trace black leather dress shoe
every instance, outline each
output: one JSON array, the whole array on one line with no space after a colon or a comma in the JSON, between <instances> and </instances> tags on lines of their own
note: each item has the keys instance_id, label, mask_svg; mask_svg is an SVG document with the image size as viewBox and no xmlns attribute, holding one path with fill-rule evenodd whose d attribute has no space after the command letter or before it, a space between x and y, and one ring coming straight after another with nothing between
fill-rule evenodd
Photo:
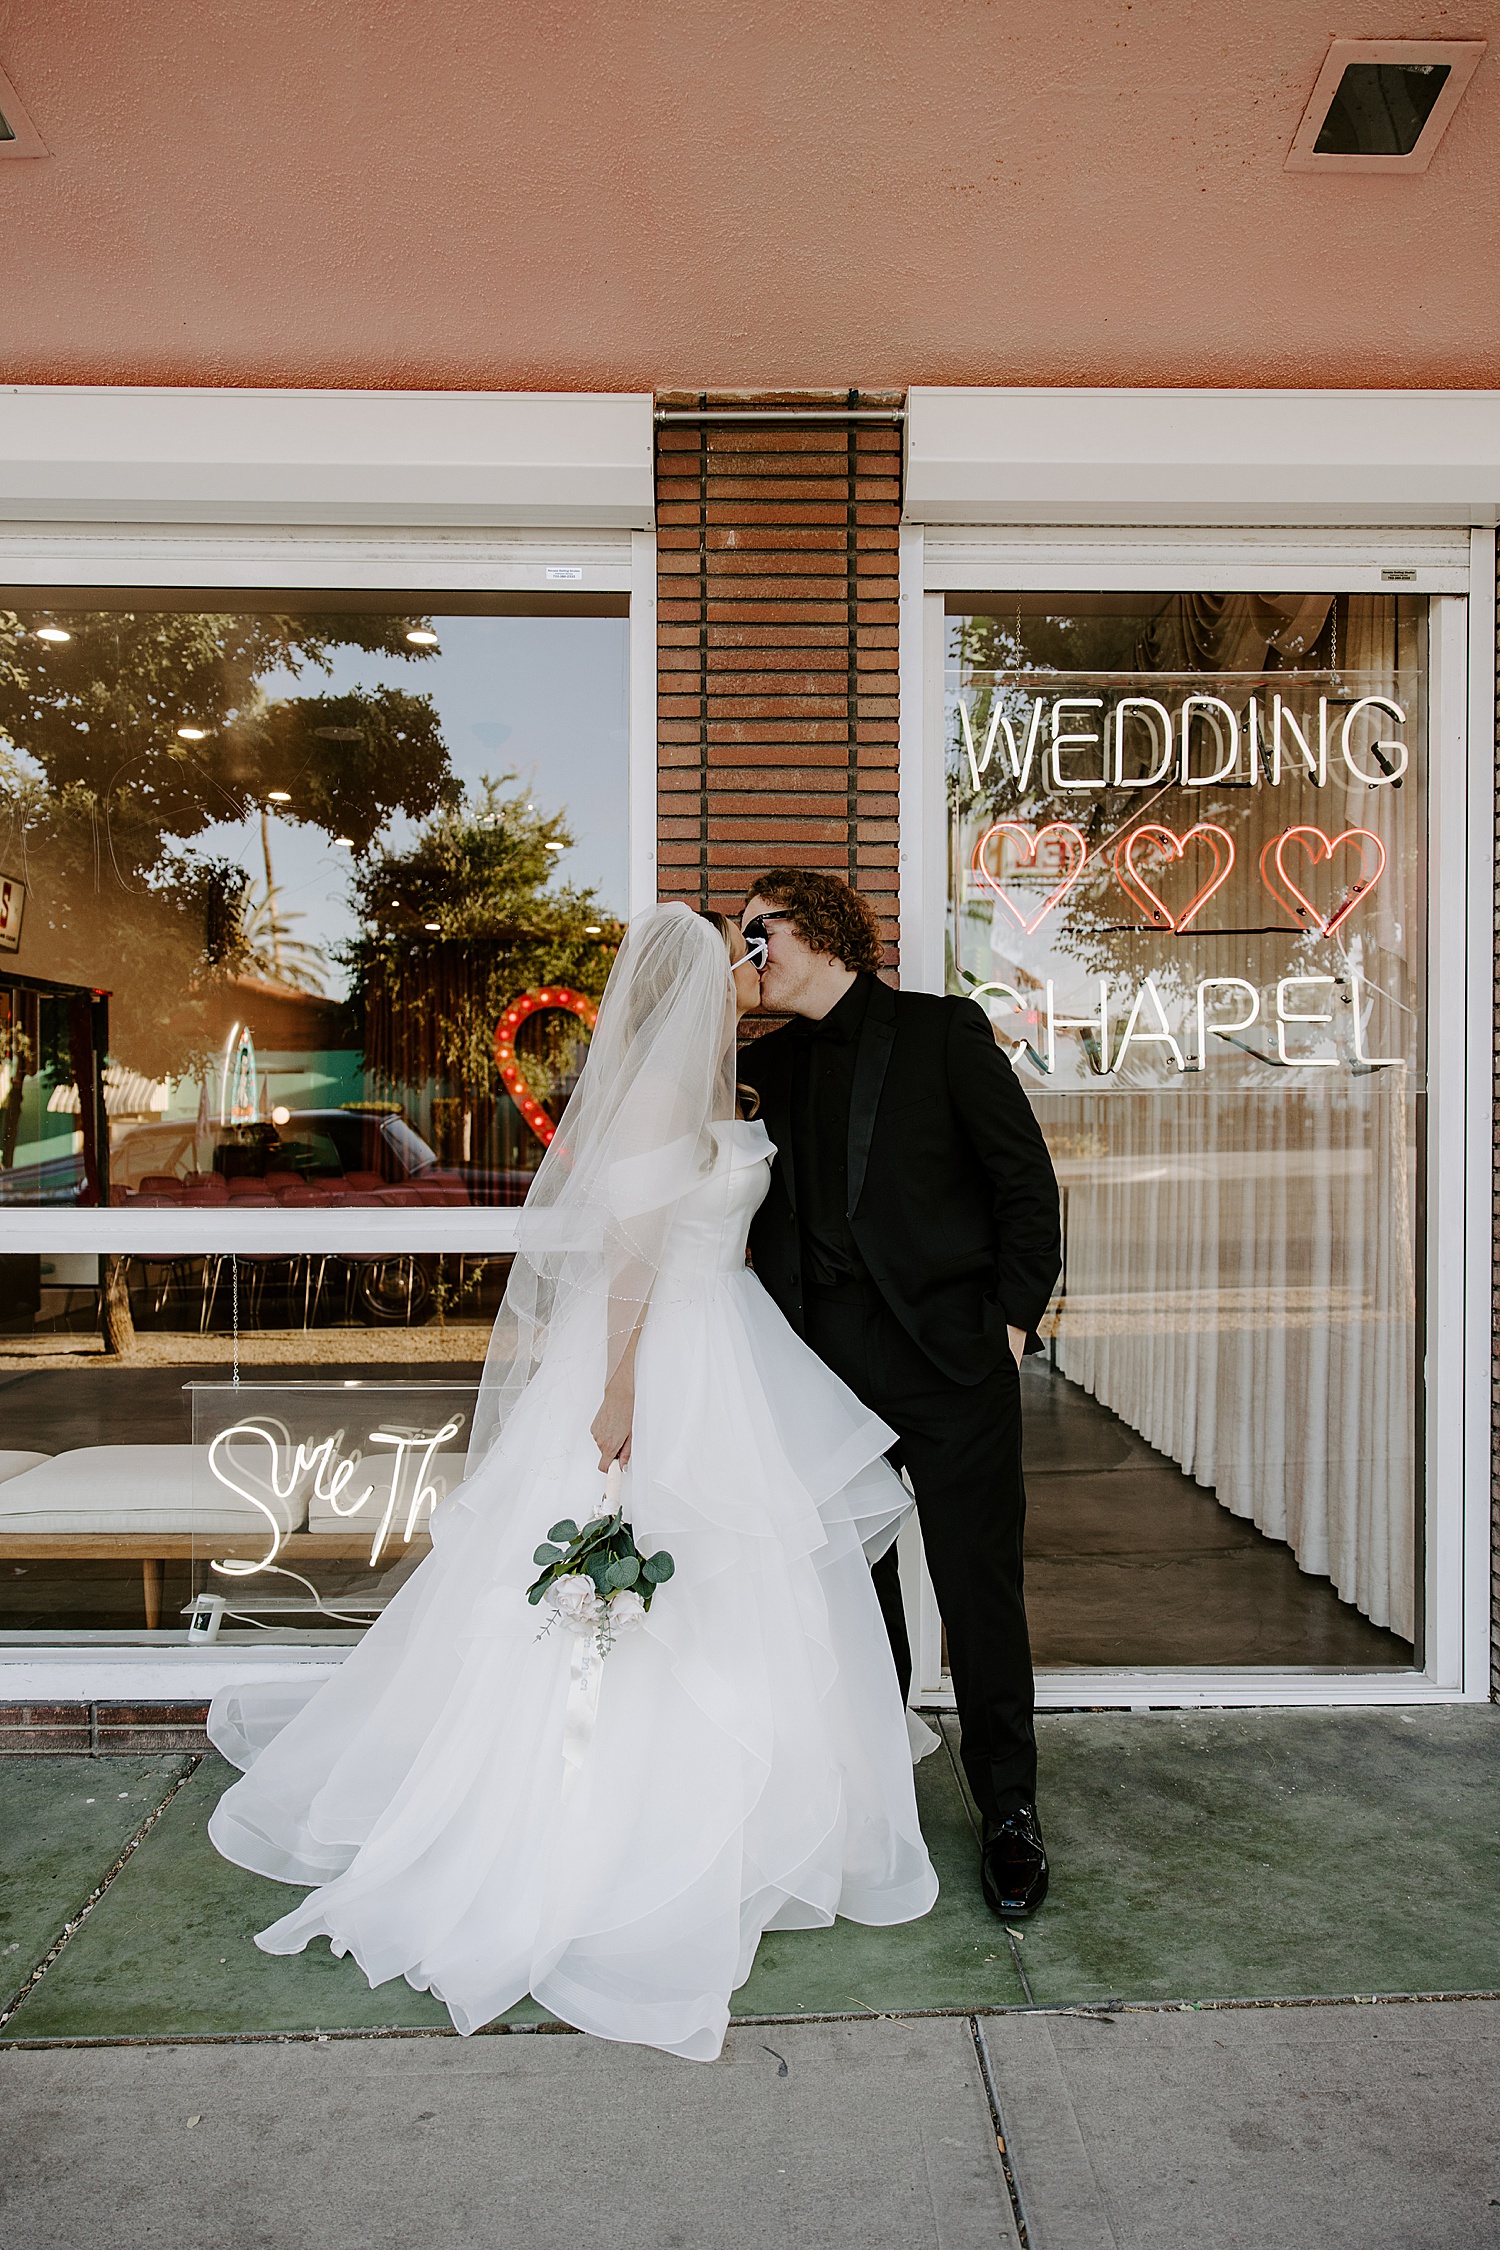
<instances>
[{"instance_id":1,"label":"black leather dress shoe","mask_svg":"<svg viewBox=\"0 0 1500 2250\"><path fill-rule=\"evenodd\" d=\"M996 1915L1014 1920L1029 1917L1043 1902L1048 1890L1048 1863L1034 1803L1028 1803L1002 1818L984 1822L981 1858L981 1882L986 1903Z\"/></svg>"}]
</instances>

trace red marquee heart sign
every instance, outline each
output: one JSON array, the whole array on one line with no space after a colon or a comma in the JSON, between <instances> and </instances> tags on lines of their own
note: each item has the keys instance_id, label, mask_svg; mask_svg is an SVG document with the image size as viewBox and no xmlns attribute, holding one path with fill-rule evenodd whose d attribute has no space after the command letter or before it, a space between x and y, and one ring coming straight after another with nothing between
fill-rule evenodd
<instances>
[{"instance_id":1,"label":"red marquee heart sign","mask_svg":"<svg viewBox=\"0 0 1500 2250\"><path fill-rule=\"evenodd\" d=\"M1176 933L1183 932L1228 878L1237 856L1232 835L1217 824L1200 821L1180 835L1159 823L1145 822L1130 832L1117 846L1114 863L1121 887L1144 909L1156 927ZM1213 871L1180 914L1174 916L1134 863L1137 847L1152 840L1170 857L1182 859L1187 845L1200 836L1208 844L1214 859Z\"/></svg>"},{"instance_id":2,"label":"red marquee heart sign","mask_svg":"<svg viewBox=\"0 0 1500 2250\"><path fill-rule=\"evenodd\" d=\"M994 824L980 836L974 850L972 864L976 877L991 890L998 901L1011 914L1024 933L1030 936L1062 901L1079 879L1089 855L1083 834L1074 824L1058 820L1033 831L1018 822L1002 821ZM987 849L993 839L1014 838L1019 853L1028 864L1037 865L1039 848L1048 837L1059 836L1073 855L1059 882L1029 918L1007 893L987 861Z\"/></svg>"},{"instance_id":3,"label":"red marquee heart sign","mask_svg":"<svg viewBox=\"0 0 1500 2250\"><path fill-rule=\"evenodd\" d=\"M1313 928L1330 937L1380 879L1386 866L1386 849L1378 836L1365 828L1350 829L1331 839L1320 829L1310 826L1295 826L1267 842L1261 853L1260 870L1264 885L1300 926ZM1358 845L1361 861L1359 878L1332 914L1325 919L1286 869L1283 853L1294 842L1315 864L1330 860L1343 846Z\"/></svg>"},{"instance_id":4,"label":"red marquee heart sign","mask_svg":"<svg viewBox=\"0 0 1500 2250\"><path fill-rule=\"evenodd\" d=\"M494 1053L502 1081L525 1121L545 1148L553 1138L557 1127L543 1105L532 1095L516 1052L515 1037L520 1026L530 1015L550 1010L573 1012L591 1033L597 1020L597 1004L587 996L569 988L551 987L527 992L512 1001L496 1027Z\"/></svg>"}]
</instances>

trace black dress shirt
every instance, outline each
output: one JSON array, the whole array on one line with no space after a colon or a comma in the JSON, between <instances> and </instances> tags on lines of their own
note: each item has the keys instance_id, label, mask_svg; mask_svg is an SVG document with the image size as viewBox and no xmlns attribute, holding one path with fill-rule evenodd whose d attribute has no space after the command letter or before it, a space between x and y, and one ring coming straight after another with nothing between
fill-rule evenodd
<instances>
[{"instance_id":1,"label":"black dress shirt","mask_svg":"<svg viewBox=\"0 0 1500 2250\"><path fill-rule=\"evenodd\" d=\"M797 1185L797 1218L804 1245L806 1282L815 1288L846 1287L868 1280L868 1270L855 1242L848 1216L848 1136L855 1063L873 979L862 974L827 1015L819 1021L795 1017L787 1029L795 1042L792 1090L792 1153Z\"/></svg>"}]
</instances>

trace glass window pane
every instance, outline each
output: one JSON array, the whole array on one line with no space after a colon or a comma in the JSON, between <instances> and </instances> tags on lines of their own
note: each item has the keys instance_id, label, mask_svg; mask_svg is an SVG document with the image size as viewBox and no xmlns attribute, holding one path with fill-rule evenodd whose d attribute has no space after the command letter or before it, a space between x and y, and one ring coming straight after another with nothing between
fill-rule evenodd
<instances>
[{"instance_id":1,"label":"glass window pane","mask_svg":"<svg viewBox=\"0 0 1500 2250\"><path fill-rule=\"evenodd\" d=\"M1029 1368L1030 1601L1041 1663L1411 1664L1419 1627L1421 1169L1425 1088L1426 605L1401 596L1002 595L950 598L948 680L949 988L979 997L1015 1061L1051 1144L1064 1199L1066 1262L1041 1364Z\"/></svg>"},{"instance_id":2,"label":"glass window pane","mask_svg":"<svg viewBox=\"0 0 1500 2250\"><path fill-rule=\"evenodd\" d=\"M477 1386L509 1259L447 1252L105 1258L78 1253L0 1257L0 1369L7 1405L0 1459L0 1645L45 1640L78 1647L184 1642L192 1630L231 1647L265 1639L318 1644L356 1639L425 1552L431 1505L459 1481ZM272 1475L268 1440L236 1424L271 1430L279 1448ZM307 1461L327 1441L320 1467Z\"/></svg>"},{"instance_id":3,"label":"glass window pane","mask_svg":"<svg viewBox=\"0 0 1500 2250\"><path fill-rule=\"evenodd\" d=\"M627 625L624 615L488 613L482 598L275 594L212 610L181 596L0 597L0 1203L237 1201L519 1202L575 1074L589 1003L599 995L627 905ZM495 1051L501 1016L524 995L533 999L502 1062Z\"/></svg>"}]
</instances>

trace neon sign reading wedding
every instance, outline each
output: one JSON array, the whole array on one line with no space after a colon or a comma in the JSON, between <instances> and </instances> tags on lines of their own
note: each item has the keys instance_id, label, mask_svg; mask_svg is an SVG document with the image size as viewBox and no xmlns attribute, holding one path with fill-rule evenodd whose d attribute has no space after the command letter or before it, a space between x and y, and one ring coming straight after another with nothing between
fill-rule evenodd
<instances>
[{"instance_id":1,"label":"neon sign reading wedding","mask_svg":"<svg viewBox=\"0 0 1500 2250\"><path fill-rule=\"evenodd\" d=\"M1350 780L1367 788L1397 787L1409 768L1409 749L1401 735L1378 732L1381 718L1405 727L1407 710L1389 696L1361 696L1348 705L1341 723L1330 719L1331 698L1319 696L1316 715L1297 715L1279 693L1249 696L1242 716L1223 696L1193 693L1183 698L1175 721L1166 704L1151 695L1121 695L1110 704L1100 695L1063 695L1032 698L1029 720L1017 725L995 695L982 749L977 745L969 708L961 699L957 707L962 745L976 794L992 764L1024 795L1033 783L1070 795L1182 785L1194 789L1228 785L1279 786L1288 777L1323 789L1335 777L1334 748ZM1373 736L1357 747L1356 732L1373 729Z\"/></svg>"}]
</instances>

